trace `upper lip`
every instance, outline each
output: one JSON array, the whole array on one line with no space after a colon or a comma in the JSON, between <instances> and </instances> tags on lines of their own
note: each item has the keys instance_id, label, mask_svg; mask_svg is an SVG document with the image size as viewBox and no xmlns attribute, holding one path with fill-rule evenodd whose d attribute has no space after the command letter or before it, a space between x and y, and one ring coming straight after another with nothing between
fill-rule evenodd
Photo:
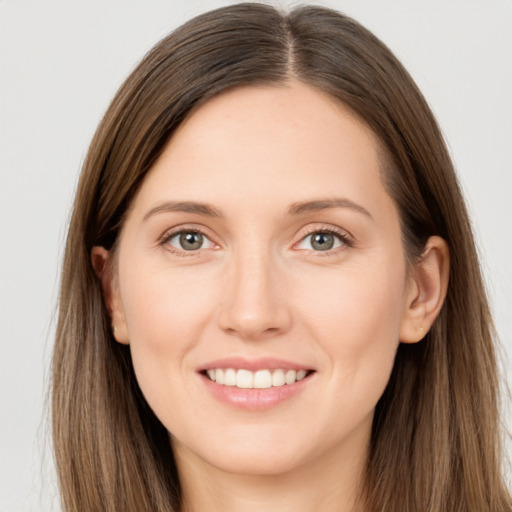
<instances>
[{"instance_id":1,"label":"upper lip","mask_svg":"<svg viewBox=\"0 0 512 512\"><path fill-rule=\"evenodd\" d=\"M201 366L197 371L201 372L212 369L225 369L229 368L238 369L245 369L250 371L283 369L284 370L314 370L311 366L306 365L296 362L275 358L268 357L249 359L241 357L229 357L211 361Z\"/></svg>"}]
</instances>

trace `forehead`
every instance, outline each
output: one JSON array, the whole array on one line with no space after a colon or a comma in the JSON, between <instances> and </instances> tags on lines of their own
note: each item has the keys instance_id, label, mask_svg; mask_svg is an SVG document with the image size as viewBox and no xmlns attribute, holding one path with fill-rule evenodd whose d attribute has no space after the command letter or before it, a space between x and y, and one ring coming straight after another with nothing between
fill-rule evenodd
<instances>
[{"instance_id":1,"label":"forehead","mask_svg":"<svg viewBox=\"0 0 512 512\"><path fill-rule=\"evenodd\" d=\"M327 95L298 81L272 86L248 86L223 93L201 106L181 124L146 178L136 202L168 200L170 194L180 200L201 200L211 203L226 202L242 195L248 200L253 197L263 204L275 205L282 201L293 202L309 199L313 196L324 197L331 194L352 195L351 199L361 201L367 195L384 192L380 177L379 143L372 131L349 108Z\"/></svg>"}]
</instances>

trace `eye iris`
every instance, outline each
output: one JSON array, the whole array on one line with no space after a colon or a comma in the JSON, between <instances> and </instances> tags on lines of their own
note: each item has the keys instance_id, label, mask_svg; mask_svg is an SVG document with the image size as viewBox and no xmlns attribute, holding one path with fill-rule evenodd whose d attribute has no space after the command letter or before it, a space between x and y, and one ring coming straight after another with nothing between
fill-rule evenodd
<instances>
[{"instance_id":1,"label":"eye iris","mask_svg":"<svg viewBox=\"0 0 512 512\"><path fill-rule=\"evenodd\" d=\"M334 245L335 240L333 235L328 233L317 233L312 236L311 245L315 250L324 251L331 249Z\"/></svg>"},{"instance_id":2,"label":"eye iris","mask_svg":"<svg viewBox=\"0 0 512 512\"><path fill-rule=\"evenodd\" d=\"M186 250L196 250L200 249L203 244L203 237L200 233L194 232L181 233L179 240L181 247Z\"/></svg>"}]
</instances>

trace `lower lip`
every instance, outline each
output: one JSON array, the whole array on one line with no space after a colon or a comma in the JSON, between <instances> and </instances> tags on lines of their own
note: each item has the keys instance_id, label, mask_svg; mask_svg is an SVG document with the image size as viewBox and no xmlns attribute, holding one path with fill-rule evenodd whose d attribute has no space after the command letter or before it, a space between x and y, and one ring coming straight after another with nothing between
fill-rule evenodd
<instances>
[{"instance_id":1,"label":"lower lip","mask_svg":"<svg viewBox=\"0 0 512 512\"><path fill-rule=\"evenodd\" d=\"M310 382L314 374L310 374L305 378L290 385L286 384L282 386L260 389L244 389L233 386L226 386L217 384L204 375L201 376L208 390L218 399L223 402L240 409L255 411L259 411L269 409L278 405L295 396L303 390Z\"/></svg>"}]
</instances>

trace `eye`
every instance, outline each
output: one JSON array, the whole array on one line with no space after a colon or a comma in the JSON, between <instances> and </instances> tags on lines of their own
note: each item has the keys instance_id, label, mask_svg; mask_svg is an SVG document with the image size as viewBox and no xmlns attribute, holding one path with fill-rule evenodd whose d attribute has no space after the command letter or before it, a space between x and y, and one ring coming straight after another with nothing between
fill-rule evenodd
<instances>
[{"instance_id":1,"label":"eye","mask_svg":"<svg viewBox=\"0 0 512 512\"><path fill-rule=\"evenodd\" d=\"M297 249L319 251L327 251L338 248L344 245L349 245L348 240L343 235L327 231L315 231L302 239L297 246Z\"/></svg>"},{"instance_id":2,"label":"eye","mask_svg":"<svg viewBox=\"0 0 512 512\"><path fill-rule=\"evenodd\" d=\"M199 232L190 230L191 231L183 231L170 235L165 241L165 243L176 249L184 251L196 251L203 249L211 248L215 245L206 236Z\"/></svg>"}]
</instances>

